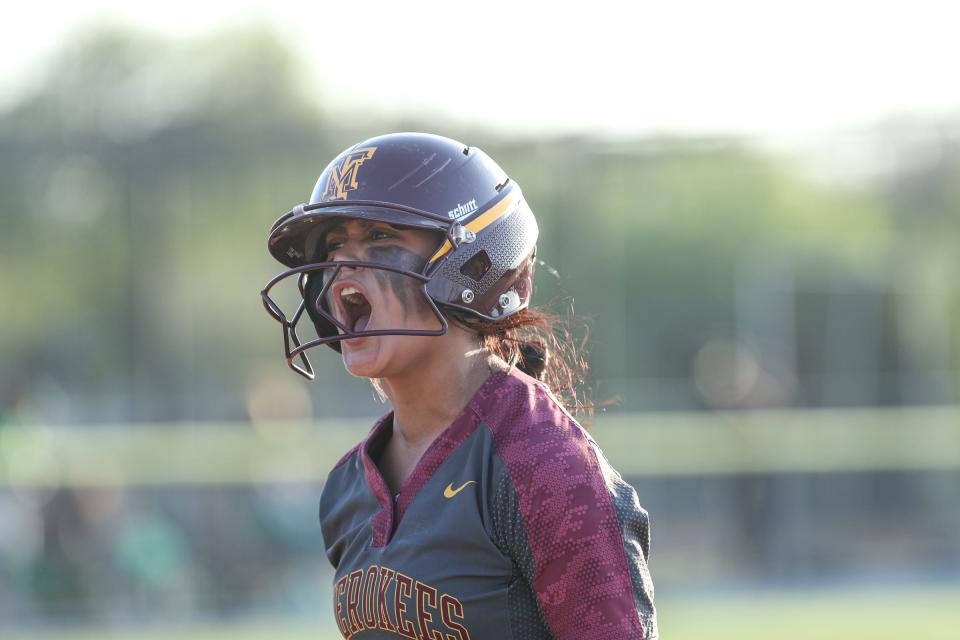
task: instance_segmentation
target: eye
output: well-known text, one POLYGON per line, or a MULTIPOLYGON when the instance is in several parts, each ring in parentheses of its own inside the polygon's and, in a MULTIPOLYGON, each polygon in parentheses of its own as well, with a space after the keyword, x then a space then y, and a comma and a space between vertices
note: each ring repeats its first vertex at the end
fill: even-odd
POLYGON ((343 242, 339 240, 328 240, 325 244, 325 249, 328 254, 343 246, 343 242))
POLYGON ((378 229, 374 229, 371 235, 373 240, 379 240, 392 238, 396 237, 392 233, 378 229))

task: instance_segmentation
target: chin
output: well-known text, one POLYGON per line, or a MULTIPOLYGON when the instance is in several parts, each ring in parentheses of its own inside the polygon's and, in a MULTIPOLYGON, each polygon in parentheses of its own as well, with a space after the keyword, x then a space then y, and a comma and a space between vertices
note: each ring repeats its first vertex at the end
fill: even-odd
POLYGON ((424 347, 435 347, 431 337, 388 335, 357 339, 348 345, 345 341, 341 343, 343 364, 348 372, 355 377, 378 378, 389 378, 394 375, 403 375, 411 366, 422 367, 429 350, 424 347))
POLYGON ((345 341, 341 343, 342 360, 345 368, 352 376, 359 377, 373 378, 378 377, 383 368, 382 363, 379 362, 381 353, 379 342, 376 337, 361 339, 348 346, 345 341))

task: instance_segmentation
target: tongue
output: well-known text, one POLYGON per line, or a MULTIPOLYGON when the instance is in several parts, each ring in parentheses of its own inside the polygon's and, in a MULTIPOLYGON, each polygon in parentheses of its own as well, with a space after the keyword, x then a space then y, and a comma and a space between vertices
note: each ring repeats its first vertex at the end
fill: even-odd
POLYGON ((363 315, 358 318, 354 324, 353 332, 360 332, 364 330, 369 320, 370 316, 368 315, 363 315))

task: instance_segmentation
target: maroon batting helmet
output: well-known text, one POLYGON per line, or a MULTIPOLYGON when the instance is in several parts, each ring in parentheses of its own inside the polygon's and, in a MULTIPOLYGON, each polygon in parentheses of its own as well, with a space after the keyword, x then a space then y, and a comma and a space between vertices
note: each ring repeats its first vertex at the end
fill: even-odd
POLYGON ((271 280, 261 293, 266 311, 282 324, 285 356, 290 367, 311 380, 314 372, 304 351, 324 343, 339 351, 339 340, 374 335, 442 335, 448 328, 445 314, 484 321, 499 321, 527 307, 531 297, 538 226, 516 183, 481 150, 444 137, 421 133, 396 133, 371 138, 342 151, 321 173, 308 203, 298 205, 274 222, 267 241, 270 253, 288 269, 271 280), (386 329, 356 331, 334 317, 324 300, 328 289, 343 266, 388 270, 415 280, 442 328, 434 330, 386 329), (400 227, 437 231, 437 248, 419 271, 380 263, 357 261, 327 261, 324 236, 335 225, 349 219, 379 221, 400 227), (296 275, 301 298, 298 308, 289 318, 270 297, 270 290, 280 281, 296 275), (302 344, 295 328, 305 312, 312 318, 319 338, 302 344))

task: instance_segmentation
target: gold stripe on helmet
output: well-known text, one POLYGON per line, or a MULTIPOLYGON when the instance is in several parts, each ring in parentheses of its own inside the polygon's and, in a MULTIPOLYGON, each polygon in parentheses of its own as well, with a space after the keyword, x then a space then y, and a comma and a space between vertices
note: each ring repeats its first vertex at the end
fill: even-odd
MULTIPOLYGON (((504 215, 511 207, 517 203, 518 199, 513 193, 498 203, 490 209, 467 224, 465 227, 477 234, 504 215)), ((442 257, 453 248, 449 240, 446 240, 440 248, 430 259, 431 263, 442 257)))

